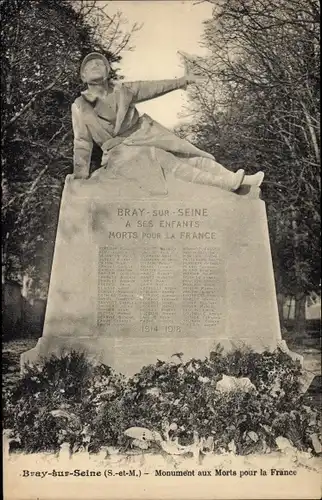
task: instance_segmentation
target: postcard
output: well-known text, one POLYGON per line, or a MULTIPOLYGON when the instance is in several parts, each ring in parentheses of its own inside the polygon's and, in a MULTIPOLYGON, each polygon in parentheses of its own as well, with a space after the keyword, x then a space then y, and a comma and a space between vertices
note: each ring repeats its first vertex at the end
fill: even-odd
POLYGON ((319 119, 319 2, 255 0, 246 1, 88 1, 32 2, 4 0, 1 4, 3 24, 3 138, 3 417, 4 495, 7 500, 272 499, 321 498, 321 366, 320 357, 321 287, 319 261, 320 248, 319 119))

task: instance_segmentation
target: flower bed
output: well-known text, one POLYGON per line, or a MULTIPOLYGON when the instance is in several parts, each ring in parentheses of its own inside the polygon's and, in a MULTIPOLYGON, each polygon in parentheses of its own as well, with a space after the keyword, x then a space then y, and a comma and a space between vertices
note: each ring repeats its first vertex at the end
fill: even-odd
POLYGON ((298 450, 315 454, 319 453, 320 430, 319 413, 304 402, 300 389, 301 367, 286 354, 278 350, 273 353, 265 352, 261 354, 246 350, 237 350, 224 354, 219 347, 204 361, 193 359, 185 363, 178 357, 171 364, 159 361, 154 365, 145 366, 135 377, 127 379, 104 365, 97 366, 91 365, 83 354, 72 352, 59 358, 53 357, 41 366, 28 368, 27 373, 15 383, 14 387, 4 393, 4 427, 10 430, 11 447, 26 452, 58 451, 63 443, 68 443, 74 452, 80 451, 97 452, 103 447, 113 447, 125 452, 136 447, 140 449, 159 448, 170 454, 178 454, 193 451, 193 445, 199 445, 199 451, 213 454, 232 452, 238 455, 272 452, 280 447, 278 439, 283 438, 298 450), (139 428, 138 440, 125 430, 139 428), (142 428, 158 437, 154 438, 147 434, 142 439, 142 428))

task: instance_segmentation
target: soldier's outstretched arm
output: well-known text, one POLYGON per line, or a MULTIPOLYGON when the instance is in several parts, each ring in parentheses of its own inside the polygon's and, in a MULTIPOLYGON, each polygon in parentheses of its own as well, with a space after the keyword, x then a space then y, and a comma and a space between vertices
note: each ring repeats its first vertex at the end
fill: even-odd
POLYGON ((186 89, 187 85, 198 82, 201 78, 190 71, 187 61, 188 55, 179 51, 180 56, 183 57, 185 72, 184 77, 166 80, 148 81, 124 82, 123 85, 130 89, 134 96, 134 102, 138 103, 144 101, 152 99, 166 94, 172 91, 180 89, 186 89))
POLYGON ((134 102, 138 103, 152 99, 166 94, 173 91, 180 89, 186 89, 186 85, 190 83, 184 75, 182 78, 178 78, 166 80, 148 81, 124 82, 123 85, 130 89, 134 96, 134 102))

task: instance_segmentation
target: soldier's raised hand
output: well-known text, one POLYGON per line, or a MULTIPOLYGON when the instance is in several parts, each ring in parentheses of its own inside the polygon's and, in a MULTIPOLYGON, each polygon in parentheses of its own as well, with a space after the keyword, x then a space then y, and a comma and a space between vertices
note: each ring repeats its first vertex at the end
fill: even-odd
POLYGON ((204 77, 200 75, 197 75, 192 72, 190 68, 191 66, 195 61, 193 57, 193 56, 181 51, 178 51, 178 54, 181 56, 185 71, 184 77, 185 76, 187 84, 193 84, 201 82, 204 80, 204 77))

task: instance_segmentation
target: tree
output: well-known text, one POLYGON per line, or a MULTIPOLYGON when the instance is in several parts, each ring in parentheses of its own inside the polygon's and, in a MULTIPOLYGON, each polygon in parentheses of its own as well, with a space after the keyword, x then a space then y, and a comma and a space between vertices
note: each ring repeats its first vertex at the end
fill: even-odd
MULTIPOLYGON (((27 275, 34 279, 34 286, 46 291, 54 242, 62 185, 65 177, 72 169, 72 136, 70 110, 71 104, 81 89, 79 70, 81 60, 87 53, 96 50, 104 53, 110 62, 119 62, 121 50, 129 47, 130 38, 137 25, 125 31, 123 25, 124 19, 120 13, 110 17, 101 2, 80 0, 72 2, 65 0, 2 0, 0 4, 2 29, 1 86, 2 123, 1 127, 2 153, 2 185, 3 203, 2 218, 3 230, 2 247, 3 279, 27 275)), ((117 78, 115 70, 113 76, 117 78)))
POLYGON ((263 189, 268 206, 268 215, 274 260, 277 289, 279 298, 289 295, 295 296, 297 329, 303 331, 306 295, 319 288, 320 274, 319 260, 320 248, 320 178, 319 174, 320 156, 320 134, 319 89, 320 83, 319 14, 320 9, 318 0, 215 0, 212 18, 205 22, 204 42, 212 54, 206 58, 197 58, 192 63, 195 70, 205 77, 205 83, 191 92, 191 110, 197 117, 193 125, 182 130, 180 134, 189 134, 193 141, 214 154, 219 161, 235 169, 243 167, 255 171, 263 168, 266 174, 263 189))

